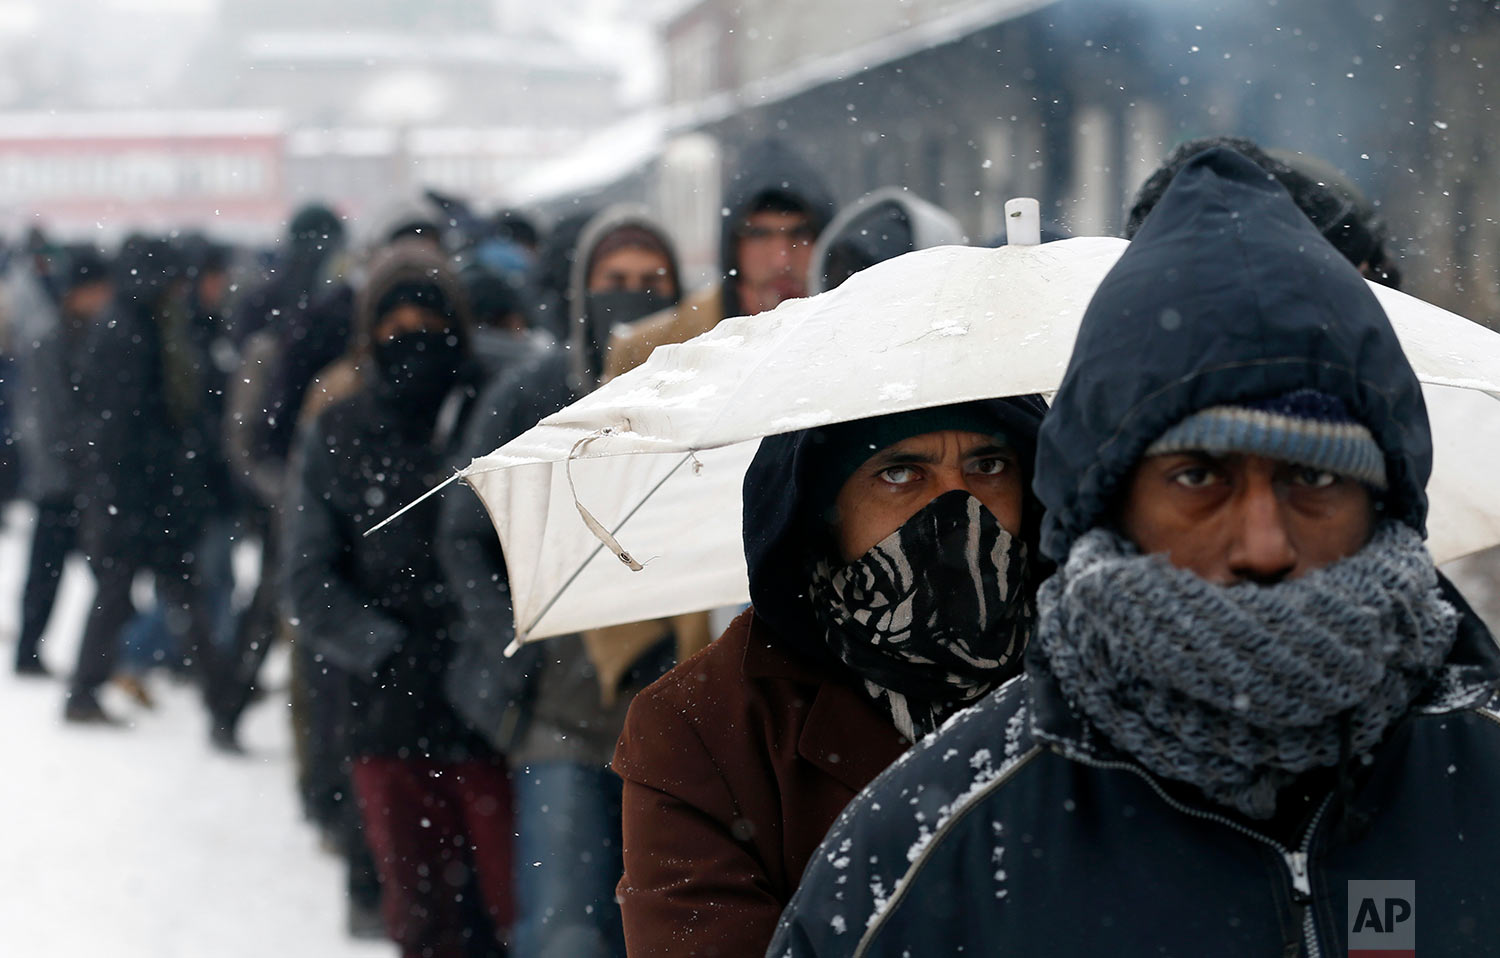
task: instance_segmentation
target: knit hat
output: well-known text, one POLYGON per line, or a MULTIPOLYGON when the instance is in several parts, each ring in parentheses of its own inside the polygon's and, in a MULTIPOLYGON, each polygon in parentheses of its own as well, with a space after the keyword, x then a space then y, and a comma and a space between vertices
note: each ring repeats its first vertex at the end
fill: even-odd
POLYGON ((344 229, 336 213, 327 207, 313 202, 302 207, 294 214, 288 227, 288 233, 293 242, 305 244, 328 244, 337 245, 342 238, 344 229))
MULTIPOLYGON (((1043 553, 1065 561, 1075 541, 1091 530, 1111 523, 1142 454, 1171 430, 1209 409, 1271 405, 1284 424, 1307 418, 1353 423, 1366 429, 1383 456, 1385 491, 1378 496, 1385 515, 1421 532, 1428 512, 1425 488, 1432 464, 1431 434, 1420 384, 1379 301, 1359 273, 1317 230, 1279 183, 1246 158, 1220 147, 1197 156, 1180 171, 1090 300, 1051 411, 1039 431, 1034 488, 1045 507, 1043 553), (1324 405, 1324 416, 1294 416, 1274 401, 1307 389, 1340 400, 1342 408, 1324 405)), ((1314 458, 1379 479, 1379 472, 1351 465, 1362 457, 1324 452, 1314 458)), ((1286 444, 1252 445, 1286 456, 1286 444)), ((1208 429, 1190 444, 1208 444, 1208 429)))
POLYGON ((407 279, 390 286, 376 301, 373 314, 377 322, 400 306, 409 304, 423 308, 450 321, 455 318, 456 308, 442 287, 436 281, 407 279))
POLYGON ((657 253, 670 262, 674 259, 672 252, 667 246, 662 236, 642 225, 627 223, 606 233, 600 237, 590 252, 590 268, 600 260, 622 249, 637 248, 657 253))
POLYGON ((1250 453, 1326 471, 1358 481, 1380 492, 1387 488, 1385 456, 1368 428, 1353 418, 1340 398, 1311 389, 1300 389, 1266 400, 1212 406, 1190 415, 1162 433, 1145 451, 1146 456, 1196 450, 1212 453, 1250 453))

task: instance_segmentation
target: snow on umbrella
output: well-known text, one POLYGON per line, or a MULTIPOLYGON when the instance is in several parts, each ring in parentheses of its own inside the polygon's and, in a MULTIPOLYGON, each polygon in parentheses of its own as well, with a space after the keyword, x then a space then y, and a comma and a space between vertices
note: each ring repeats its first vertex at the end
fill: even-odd
MULTIPOLYGON (((731 319, 688 343, 657 348, 645 364, 562 410, 459 474, 482 498, 503 542, 519 642, 744 602, 749 592, 741 539, 741 485, 747 467, 763 436, 873 416, 984 398, 1055 391, 1061 381, 1083 312, 1095 288, 1127 245, 1123 239, 1088 237, 1037 245, 1017 244, 1014 229, 1011 245, 997 249, 944 247, 913 252, 871 267, 829 292, 785 303, 767 314, 731 319)), ((1435 472, 1430 484, 1432 552, 1442 562, 1500 543, 1500 502, 1492 493, 1500 467, 1500 335, 1408 295, 1374 286, 1419 376, 1434 424, 1435 472)))

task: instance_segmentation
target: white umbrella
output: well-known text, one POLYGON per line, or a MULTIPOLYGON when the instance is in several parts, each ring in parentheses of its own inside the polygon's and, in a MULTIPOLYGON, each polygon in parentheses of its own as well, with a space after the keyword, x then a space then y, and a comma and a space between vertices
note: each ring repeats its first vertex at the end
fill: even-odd
MULTIPOLYGON (((769 314, 731 319, 688 343, 658 348, 645 364, 550 417, 460 474, 483 500, 503 542, 520 641, 745 602, 749 594, 741 540, 741 487, 745 470, 763 436, 843 421, 982 398, 1056 391, 1066 366, 1082 315, 1095 288, 1128 244, 1115 238, 1077 238, 1041 245, 1012 245, 997 249, 942 247, 910 253, 862 271, 831 292, 783 304, 769 314)), ((1434 424, 1437 465, 1430 485, 1432 550, 1442 562, 1500 542, 1500 335, 1410 296, 1375 287, 1422 382, 1434 424)))

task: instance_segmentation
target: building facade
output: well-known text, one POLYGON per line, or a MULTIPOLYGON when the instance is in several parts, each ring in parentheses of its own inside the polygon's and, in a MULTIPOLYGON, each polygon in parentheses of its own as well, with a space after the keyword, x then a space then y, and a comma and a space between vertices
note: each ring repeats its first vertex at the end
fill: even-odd
MULTIPOLYGON (((774 135, 796 146, 824 170, 844 203, 878 186, 901 185, 955 213, 976 243, 997 239, 1004 201, 1014 195, 1036 195, 1053 225, 1074 234, 1117 233, 1135 190, 1173 145, 1194 137, 1230 133, 1330 161, 1376 202, 1390 229, 1410 292, 1488 324, 1500 325, 1500 180, 1493 168, 1500 122, 1488 101, 1489 75, 1500 60, 1500 19, 1486 5, 1454 5, 1438 0, 1367 0, 1355 6, 1234 1, 1206 9, 1194 4, 1099 0, 924 0, 866 5, 850 0, 698 0, 665 25, 670 119, 660 155, 608 187, 589 186, 593 200, 625 195, 670 210, 701 208, 683 197, 731 166, 748 143, 774 135), (698 165, 685 177, 665 159, 682 136, 694 137, 694 157, 712 156, 721 169, 711 176, 698 165)), ((702 223, 672 223, 690 236, 711 233, 702 223)))

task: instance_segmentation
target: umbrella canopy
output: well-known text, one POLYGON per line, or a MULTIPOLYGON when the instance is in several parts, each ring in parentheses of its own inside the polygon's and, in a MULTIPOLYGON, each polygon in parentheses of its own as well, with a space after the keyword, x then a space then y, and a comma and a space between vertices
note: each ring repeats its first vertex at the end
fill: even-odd
MULTIPOLYGON (((658 348, 646 363, 547 419, 461 473, 484 502, 504 544, 518 637, 523 641, 748 601, 748 586, 741 539, 741 484, 760 437, 814 426, 989 397, 1054 392, 1061 381, 1085 306, 1127 242, 1111 238, 1078 238, 1040 245, 986 249, 944 247, 909 253, 856 274, 835 290, 783 304, 770 313, 728 320, 691 342, 658 348)), ((1429 485, 1431 548, 1440 562, 1500 543, 1500 370, 1500 335, 1410 296, 1374 286, 1424 387, 1433 425, 1436 467, 1429 485)))

